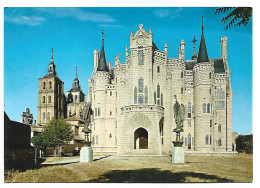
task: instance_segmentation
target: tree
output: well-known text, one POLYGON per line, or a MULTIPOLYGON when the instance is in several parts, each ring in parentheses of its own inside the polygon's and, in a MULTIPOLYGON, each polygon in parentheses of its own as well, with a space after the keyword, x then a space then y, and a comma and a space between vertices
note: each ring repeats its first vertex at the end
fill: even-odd
POLYGON ((231 10, 232 10, 232 12, 228 14, 228 15, 221 19, 221 23, 225 23, 228 22, 226 26, 223 28, 226 30, 232 26, 234 24, 235 27, 238 27, 242 25, 246 26, 248 23, 252 15, 252 8, 250 7, 221 7, 223 8, 218 8, 215 10, 215 14, 220 13, 225 13, 231 10))
POLYGON ((68 143, 73 139, 74 135, 74 134, 69 123, 68 123, 63 119, 52 119, 44 128, 42 133, 32 138, 32 142, 35 146, 46 147, 46 146, 53 147, 54 151, 54 155, 56 158, 56 152, 57 146, 59 150, 61 146, 68 143))

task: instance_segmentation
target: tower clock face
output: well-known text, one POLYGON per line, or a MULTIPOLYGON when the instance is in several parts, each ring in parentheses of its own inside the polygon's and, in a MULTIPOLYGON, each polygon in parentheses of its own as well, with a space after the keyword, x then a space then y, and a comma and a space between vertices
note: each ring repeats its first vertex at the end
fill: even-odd
POLYGON ((140 45, 144 44, 144 38, 141 36, 139 36, 137 40, 137 43, 140 45))

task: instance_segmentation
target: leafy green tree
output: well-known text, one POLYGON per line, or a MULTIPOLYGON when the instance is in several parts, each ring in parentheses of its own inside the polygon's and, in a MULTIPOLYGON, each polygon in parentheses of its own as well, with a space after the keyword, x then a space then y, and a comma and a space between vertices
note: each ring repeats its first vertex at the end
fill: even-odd
POLYGON ((232 26, 233 25, 236 27, 238 27, 242 25, 246 26, 249 22, 252 15, 252 7, 221 7, 223 8, 218 8, 215 10, 215 14, 220 13, 225 13, 229 11, 231 11, 228 15, 221 19, 221 23, 227 23, 227 25, 223 28, 226 30, 232 26))
POLYGON ((53 147, 54 151, 54 155, 56 158, 56 151, 57 147, 59 150, 61 146, 68 143, 73 139, 74 135, 74 134, 71 128, 71 125, 68 123, 63 119, 52 119, 44 128, 42 133, 39 135, 38 135, 32 139, 32 143, 36 146, 47 147, 45 146, 53 147))

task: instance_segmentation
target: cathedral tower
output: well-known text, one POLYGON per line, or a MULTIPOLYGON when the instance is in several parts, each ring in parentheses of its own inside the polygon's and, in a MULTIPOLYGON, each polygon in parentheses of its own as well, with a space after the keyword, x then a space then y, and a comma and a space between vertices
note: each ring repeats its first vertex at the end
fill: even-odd
POLYGON ((39 91, 38 96, 39 94, 38 103, 38 124, 41 125, 45 125, 53 118, 57 119, 58 118, 64 118, 64 82, 59 79, 57 74, 56 67, 54 63, 53 54, 53 50, 52 48, 52 53, 51 60, 48 66, 47 74, 43 77, 38 79, 39 81, 39 91))

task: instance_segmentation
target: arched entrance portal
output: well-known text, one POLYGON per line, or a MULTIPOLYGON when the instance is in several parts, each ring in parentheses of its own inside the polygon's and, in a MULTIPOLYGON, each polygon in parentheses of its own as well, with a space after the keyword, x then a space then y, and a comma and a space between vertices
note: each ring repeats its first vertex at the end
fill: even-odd
POLYGON ((142 128, 138 128, 134 133, 134 149, 148 149, 148 131, 147 133, 146 129, 142 128))

